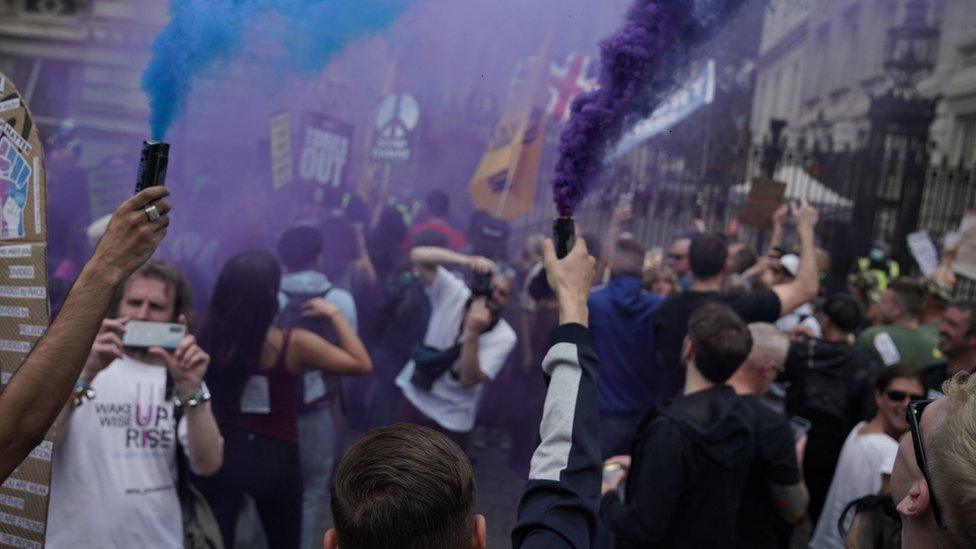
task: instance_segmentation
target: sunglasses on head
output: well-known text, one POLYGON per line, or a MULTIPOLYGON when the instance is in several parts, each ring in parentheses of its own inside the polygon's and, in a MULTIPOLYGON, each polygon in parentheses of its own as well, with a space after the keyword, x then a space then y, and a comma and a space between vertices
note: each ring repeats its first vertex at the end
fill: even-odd
POLYGON ((897 390, 888 390, 884 393, 889 399, 896 402, 900 402, 908 399, 913 401, 925 399, 926 395, 924 394, 914 394, 903 391, 897 390))
POLYGON ((906 415, 906 420, 909 424, 917 466, 921 472, 928 486, 929 497, 933 515, 937 523, 941 528, 945 528, 939 506, 934 493, 934 488, 928 472, 926 455, 922 441, 921 431, 920 427, 922 414, 924 409, 934 401, 931 399, 921 399, 910 402, 906 415))

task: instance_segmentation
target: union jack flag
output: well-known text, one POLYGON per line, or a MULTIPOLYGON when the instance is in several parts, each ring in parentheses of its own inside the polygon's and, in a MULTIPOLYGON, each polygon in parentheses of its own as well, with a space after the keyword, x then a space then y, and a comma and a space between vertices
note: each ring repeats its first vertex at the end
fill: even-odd
POLYGON ((571 101, 580 93, 598 88, 598 63, 591 57, 585 54, 571 53, 566 56, 562 63, 557 60, 550 64, 549 92, 550 100, 547 111, 554 118, 561 121, 565 121, 569 119, 571 101))
MULTIPOLYGON (((547 86, 549 98, 547 106, 547 113, 555 119, 562 122, 568 120, 573 99, 580 93, 598 88, 598 74, 599 66, 597 61, 587 54, 571 53, 560 59, 553 60, 550 64, 550 68, 547 86)), ((531 66, 532 57, 520 61, 516 66, 510 90, 514 90, 517 83, 524 78, 527 68, 531 66)))

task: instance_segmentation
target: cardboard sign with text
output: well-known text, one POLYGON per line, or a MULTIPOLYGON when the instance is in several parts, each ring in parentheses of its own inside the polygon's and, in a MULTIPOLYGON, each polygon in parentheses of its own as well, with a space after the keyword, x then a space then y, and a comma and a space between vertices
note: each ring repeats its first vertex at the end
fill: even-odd
POLYGON ((772 215, 784 202, 787 184, 770 179, 757 177, 752 179, 750 189, 740 221, 742 224, 762 229, 769 230, 773 228, 772 215))
MULTIPOLYGON (((46 273, 47 199, 42 144, 36 125, 26 105, 10 80, 0 72, 0 236, 0 360, 2 367, 0 379, 4 388, 48 326, 49 318, 46 273)), ((52 451, 52 433, 48 432, 44 440, 13 472, 0 488, 0 545, 30 548, 43 546, 46 525, 52 451)))

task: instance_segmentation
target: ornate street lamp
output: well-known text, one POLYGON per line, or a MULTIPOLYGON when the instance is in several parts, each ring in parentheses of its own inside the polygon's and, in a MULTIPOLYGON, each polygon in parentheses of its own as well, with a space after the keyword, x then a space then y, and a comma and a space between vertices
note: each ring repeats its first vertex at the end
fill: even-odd
POLYGON ((782 157, 785 150, 783 135, 783 131, 787 125, 787 121, 780 119, 770 119, 769 123, 770 127, 770 134, 764 141, 762 147, 762 153, 760 165, 760 170, 763 175, 768 178, 773 178, 776 168, 782 157))
POLYGON ((928 159, 929 130, 935 115, 939 97, 920 97, 916 84, 931 72, 936 64, 939 30, 928 25, 928 3, 924 0, 906 0, 903 22, 888 31, 883 66, 893 85, 886 93, 872 97, 868 115, 871 125, 867 151, 870 164, 855 206, 855 223, 861 223, 865 242, 879 238, 890 241, 893 257, 905 267, 911 265, 911 256, 906 243, 906 236, 917 228, 923 199, 928 159), (876 215, 881 208, 887 212, 881 219, 876 215), (874 221, 888 219, 878 227, 874 221))
POLYGON ((885 51, 884 69, 894 83, 896 91, 902 95, 912 95, 916 93, 915 86, 919 80, 932 71, 936 63, 939 30, 927 25, 928 2, 924 0, 910 0, 906 3, 904 18, 901 24, 888 30, 885 51))

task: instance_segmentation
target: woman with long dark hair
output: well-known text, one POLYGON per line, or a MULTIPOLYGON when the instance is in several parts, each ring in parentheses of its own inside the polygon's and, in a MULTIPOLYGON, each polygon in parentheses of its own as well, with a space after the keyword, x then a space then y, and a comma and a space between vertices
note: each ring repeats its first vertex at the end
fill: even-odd
POLYGON ((339 339, 338 347, 311 332, 303 329, 282 330, 273 324, 279 309, 278 298, 281 270, 274 256, 265 251, 252 251, 236 255, 225 264, 216 284, 200 335, 200 344, 211 354, 212 362, 206 380, 214 395, 212 404, 225 441, 224 466, 216 476, 195 481, 209 501, 219 524, 226 547, 233 547, 236 521, 246 493, 254 499, 271 548, 296 548, 299 544, 302 510, 297 424, 298 378, 302 367, 340 374, 365 374, 372 370, 371 360, 361 341, 336 307, 323 299, 313 299, 306 303, 303 315, 330 321, 339 339))

